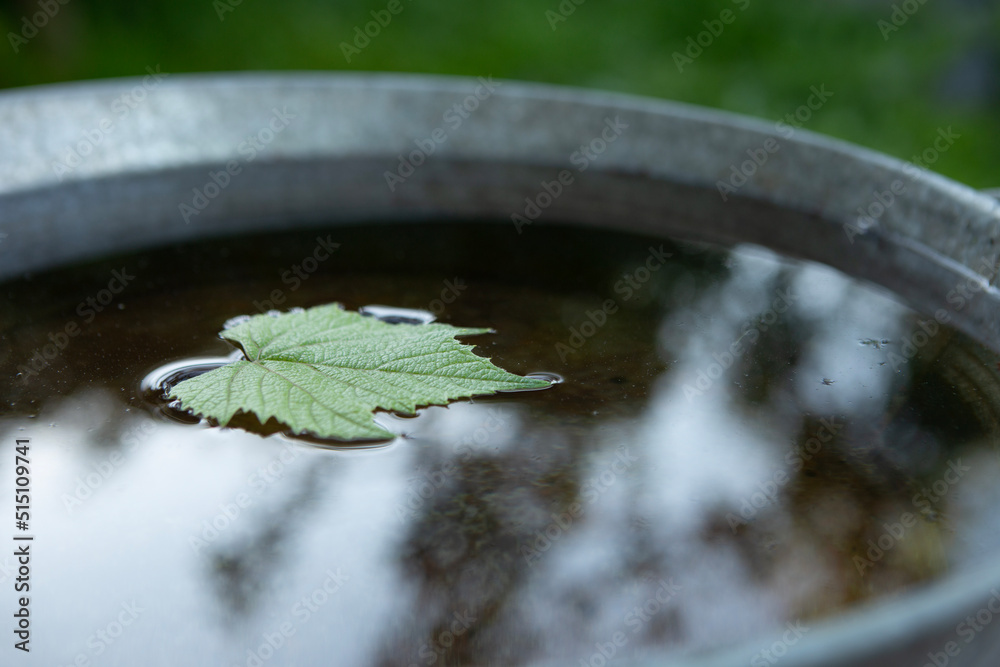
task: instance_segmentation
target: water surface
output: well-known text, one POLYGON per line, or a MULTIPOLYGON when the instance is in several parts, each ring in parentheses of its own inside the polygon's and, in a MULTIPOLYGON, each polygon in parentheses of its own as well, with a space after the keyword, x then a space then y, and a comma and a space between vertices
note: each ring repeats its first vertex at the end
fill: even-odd
MULTIPOLYGON (((347 227, 207 242, 138 253, 6 283, 0 313, 2 470, 9 485, 15 437, 32 439, 33 649, 22 664, 167 665, 520 665, 546 659, 599 665, 602 650, 624 659, 663 650, 687 656, 758 639, 763 649, 788 622, 808 628, 865 602, 896 596, 955 569, 983 562, 1000 546, 997 357, 954 331, 914 312, 888 294, 821 266, 785 260, 755 246, 723 249, 617 234, 539 227, 518 236, 508 224, 347 227), (505 370, 559 374, 565 381, 546 391, 496 395, 421 410, 416 418, 377 417, 400 437, 385 446, 332 448, 285 437, 275 424, 222 429, 178 415, 144 391, 141 381, 158 368, 233 352, 216 334, 234 316, 338 301, 350 309, 385 306, 423 310, 452 325, 495 328, 496 333, 465 339, 505 370)), ((0 557, 0 578, 7 590, 14 559, 0 557)))

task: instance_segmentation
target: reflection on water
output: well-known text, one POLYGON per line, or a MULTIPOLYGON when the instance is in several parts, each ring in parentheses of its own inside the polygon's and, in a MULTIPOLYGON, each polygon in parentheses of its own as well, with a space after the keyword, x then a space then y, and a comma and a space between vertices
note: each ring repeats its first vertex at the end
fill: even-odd
MULTIPOLYGON (((954 568, 982 561, 1000 545, 997 360, 992 354, 885 296, 822 267, 785 262, 755 247, 723 251, 666 243, 671 259, 627 291, 614 289, 622 277, 642 278, 650 241, 629 236, 537 230, 514 243, 503 228, 443 229, 432 252, 408 231, 338 230, 355 261, 323 268, 288 299, 289 308, 341 300, 349 309, 376 302, 423 310, 456 274, 470 286, 437 319, 455 324, 494 327, 498 333, 468 341, 513 372, 557 372, 565 381, 549 391, 499 395, 422 410, 413 420, 382 414, 378 421, 404 436, 385 448, 332 451, 282 437, 173 421, 146 398, 140 382, 153 369, 180 359, 228 353, 215 335, 228 318, 253 311, 245 295, 269 294, 282 268, 309 249, 311 236, 221 242, 183 251, 189 267, 167 282, 160 269, 181 251, 152 252, 129 261, 144 269, 134 293, 87 326, 47 368, 3 386, 3 442, 32 438, 37 587, 33 594, 37 643, 25 664, 179 664, 249 665, 517 665, 554 658, 585 665, 664 649, 688 655, 767 637, 790 621, 806 628, 865 600, 890 596, 954 568), (502 257, 489 265, 467 249, 488 242, 502 257), (386 237, 410 251, 379 261, 386 237)), ((109 264, 7 285, 1 368, 11 378, 50 333, 63 327, 79 298, 75 284, 97 284, 109 264), (63 294, 54 305, 37 294, 63 294)), ((0 579, 9 580, 12 564, 0 558, 0 579)))

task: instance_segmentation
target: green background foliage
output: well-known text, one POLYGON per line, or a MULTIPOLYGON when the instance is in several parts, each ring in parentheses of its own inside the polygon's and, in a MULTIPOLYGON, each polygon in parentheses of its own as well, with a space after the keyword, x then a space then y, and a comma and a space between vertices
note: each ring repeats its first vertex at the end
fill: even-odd
MULTIPOLYGON (((403 10, 348 64, 340 47, 388 1, 244 0, 224 13, 210 0, 185 0, 151 4, 122 0, 71 0, 16 54, 7 36, 0 50, 0 86, 9 87, 84 79, 142 75, 147 65, 172 73, 245 70, 347 70, 419 72, 497 77, 573 85, 654 96, 736 111, 775 121, 807 101, 810 86, 825 84, 835 95, 804 127, 907 159, 931 145, 939 127, 951 126, 962 138, 931 168, 975 187, 1000 187, 1000 2, 974 0, 907 0, 915 13, 885 39, 877 21, 891 19, 894 2, 883 0, 753 0, 697 2, 585 1, 553 29, 545 11, 558 11, 560 0, 505 0, 501 2, 402 0, 403 10), (738 17, 681 73, 672 56, 729 7, 738 17)), ((22 18, 39 12, 38 0, 5 4, 0 11, 2 34, 21 31, 22 18)))

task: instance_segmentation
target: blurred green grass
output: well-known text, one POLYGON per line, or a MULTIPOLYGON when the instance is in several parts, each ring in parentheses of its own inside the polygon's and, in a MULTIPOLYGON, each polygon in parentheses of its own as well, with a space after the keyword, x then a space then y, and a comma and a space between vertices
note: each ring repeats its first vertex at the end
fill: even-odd
MULTIPOLYGON (((149 64, 171 73, 248 70, 344 70, 420 72, 494 77, 556 83, 647 95, 735 111, 775 121, 807 101, 810 86, 824 85, 835 94, 803 127, 908 159, 931 145, 939 128, 951 126, 961 137, 931 169, 978 188, 1000 187, 1000 3, 971 0, 909 0, 918 10, 885 40, 876 22, 889 19, 895 3, 889 0, 799 1, 724 0, 705 2, 586 1, 553 30, 545 11, 558 11, 560 1, 508 0, 502 3, 402 0, 403 10, 348 64, 339 45, 353 40, 354 28, 371 20, 370 12, 385 9, 388 0, 327 2, 290 0, 280 4, 243 0, 220 18, 213 0, 179 0, 173 3, 143 4, 114 0, 91 4, 71 0, 15 54, 8 37, 0 61, 0 88, 83 79, 141 75, 149 64), (737 18, 681 73, 672 56, 728 7, 737 18)), ((38 0, 0 7, 2 33, 20 32, 22 19, 39 11, 38 0)))

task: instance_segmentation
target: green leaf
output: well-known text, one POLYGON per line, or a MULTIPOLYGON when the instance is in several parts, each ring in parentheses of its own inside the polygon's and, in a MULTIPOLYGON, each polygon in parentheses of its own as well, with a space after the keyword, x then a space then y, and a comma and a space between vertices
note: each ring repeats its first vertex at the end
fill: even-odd
POLYGON ((220 333, 221 337, 241 348, 246 358, 176 384, 168 396, 179 399, 182 407, 227 425, 237 412, 254 413, 262 423, 273 417, 296 432, 345 440, 394 438, 394 434, 374 424, 372 411, 379 409, 414 415, 417 406, 446 404, 448 400, 509 390, 544 388, 550 384, 544 380, 521 377, 498 368, 487 359, 473 354, 473 346, 456 341, 455 336, 489 333, 485 328, 459 328, 444 324, 390 324, 346 310, 336 303, 276 316, 259 315, 220 333))

